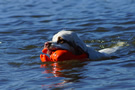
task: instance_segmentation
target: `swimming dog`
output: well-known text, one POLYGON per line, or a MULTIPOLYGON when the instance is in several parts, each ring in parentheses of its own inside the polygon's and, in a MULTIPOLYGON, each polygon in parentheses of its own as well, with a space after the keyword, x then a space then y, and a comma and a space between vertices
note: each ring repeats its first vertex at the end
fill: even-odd
POLYGON ((67 50, 71 52, 76 55, 82 55, 80 54, 86 53, 88 54, 88 58, 91 60, 95 60, 106 59, 111 58, 112 55, 110 55, 120 48, 120 46, 115 47, 111 48, 107 48, 97 51, 92 48, 93 47, 88 47, 77 35, 75 32, 62 30, 62 31, 59 32, 53 36, 52 41, 48 41, 46 43, 45 41, 44 48, 47 48, 48 49, 47 54, 51 55, 52 52, 58 50, 67 50))

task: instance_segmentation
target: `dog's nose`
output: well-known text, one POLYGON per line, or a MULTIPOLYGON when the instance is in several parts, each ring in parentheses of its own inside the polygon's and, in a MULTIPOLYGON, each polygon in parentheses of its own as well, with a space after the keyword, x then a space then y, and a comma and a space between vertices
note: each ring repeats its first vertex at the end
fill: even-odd
POLYGON ((45 42, 44 46, 47 48, 51 45, 51 42, 45 42))

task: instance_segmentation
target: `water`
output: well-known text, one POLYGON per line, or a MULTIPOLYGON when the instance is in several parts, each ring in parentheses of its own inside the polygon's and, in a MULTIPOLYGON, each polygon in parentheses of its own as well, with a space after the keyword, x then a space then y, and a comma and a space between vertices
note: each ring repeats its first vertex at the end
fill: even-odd
POLYGON ((65 0, 1 0, 0 3, 0 89, 3 90, 52 90, 89 90, 135 90, 135 76, 135 37, 135 0, 71 0, 73 1, 65 0), (92 46, 93 48, 97 50, 110 47, 114 45, 120 41, 127 43, 122 49, 115 53, 121 57, 107 60, 94 61, 78 62, 72 62, 50 63, 42 64, 40 60, 39 56, 42 52, 44 42, 51 40, 52 36, 56 33, 63 29, 70 30, 76 32, 81 39, 87 44, 92 46))

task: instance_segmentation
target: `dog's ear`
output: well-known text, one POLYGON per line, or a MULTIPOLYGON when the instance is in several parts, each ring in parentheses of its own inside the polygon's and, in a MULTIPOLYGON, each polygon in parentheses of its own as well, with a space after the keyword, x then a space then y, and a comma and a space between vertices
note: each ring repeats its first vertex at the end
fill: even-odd
POLYGON ((72 47, 74 48, 75 52, 76 55, 80 55, 86 52, 79 46, 74 43, 72 43, 72 47))
POLYGON ((86 52, 79 46, 75 46, 75 49, 76 55, 80 55, 86 52))
POLYGON ((70 45, 72 47, 73 47, 76 55, 80 55, 84 53, 86 52, 78 45, 75 44, 77 44, 74 40, 73 38, 73 42, 71 39, 71 41, 65 40, 61 37, 58 37, 57 42, 58 43, 62 43, 60 44, 66 43, 70 45))

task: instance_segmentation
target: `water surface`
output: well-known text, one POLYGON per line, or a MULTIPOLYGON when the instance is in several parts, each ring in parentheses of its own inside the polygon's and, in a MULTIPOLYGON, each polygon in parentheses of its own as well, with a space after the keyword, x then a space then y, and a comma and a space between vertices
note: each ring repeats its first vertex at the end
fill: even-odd
POLYGON ((71 0, 73 1, 65 0, 1 0, 0 3, 0 89, 3 90, 43 90, 41 89, 48 90, 58 90, 56 89, 64 90, 62 89, 70 90, 74 89, 75 90, 130 90, 135 90, 135 55, 135 0, 71 0), (52 36, 59 31, 64 29, 69 30, 76 32, 81 39, 87 44, 92 46, 93 48, 97 50, 110 47, 114 45, 119 41, 127 43, 123 48, 115 53, 121 57, 107 60, 94 61, 78 62, 70 62, 50 63, 42 64, 40 60, 39 56, 42 52, 44 42, 51 40, 52 36))

